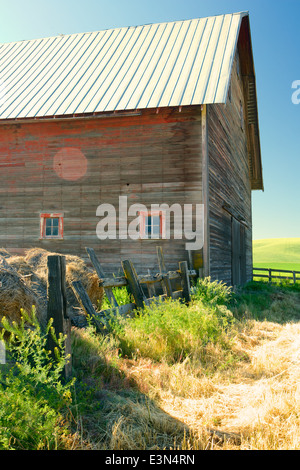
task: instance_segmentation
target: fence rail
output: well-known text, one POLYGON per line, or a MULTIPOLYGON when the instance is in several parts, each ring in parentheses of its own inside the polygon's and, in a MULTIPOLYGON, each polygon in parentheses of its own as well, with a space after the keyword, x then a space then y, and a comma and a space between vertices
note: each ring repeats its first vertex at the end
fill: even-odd
POLYGON ((255 268, 254 266, 253 271, 253 279, 256 278, 266 278, 270 283, 274 279, 280 279, 289 280, 296 284, 296 282, 300 282, 300 271, 296 271, 280 269, 270 268, 255 268), (268 274, 261 274, 254 271, 259 271, 268 274), (289 277, 288 274, 292 274, 289 277), (280 275, 283 273, 285 275, 280 275))
MULTIPOLYGON (((179 269, 176 271, 167 271, 165 265, 163 253, 161 247, 157 247, 157 253, 159 273, 154 274, 137 275, 133 263, 129 260, 122 261, 122 268, 125 276, 113 277, 113 278, 106 276, 98 259, 93 249, 86 248, 87 253, 99 279, 99 285, 103 287, 107 296, 110 301, 112 306, 111 310, 118 309, 120 313, 127 313, 137 308, 143 308, 144 305, 148 305, 157 298, 163 299, 170 297, 175 299, 182 298, 187 303, 191 301, 190 278, 197 277, 197 272, 193 270, 189 270, 187 262, 185 261, 179 263, 179 269), (112 291, 113 287, 128 286, 134 298, 134 303, 119 306, 112 291), (157 284, 161 287, 163 294, 159 295, 155 292, 157 284), (176 291, 172 287, 172 282, 174 287, 176 284, 176 291)), ((100 315, 108 314, 109 310, 101 310, 100 315)), ((96 317, 99 313, 95 314, 96 317)))

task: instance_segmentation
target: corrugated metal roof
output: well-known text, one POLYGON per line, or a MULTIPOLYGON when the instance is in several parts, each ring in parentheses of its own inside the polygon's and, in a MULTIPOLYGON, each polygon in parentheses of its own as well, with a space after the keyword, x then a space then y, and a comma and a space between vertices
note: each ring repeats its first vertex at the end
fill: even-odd
POLYGON ((0 119, 8 119, 68 115, 109 111, 220 103, 225 102, 230 79, 232 65, 242 18, 249 13, 243 12, 212 17, 115 29, 97 32, 67 35, 0 45, 0 82, 1 86, 0 107, 0 119))

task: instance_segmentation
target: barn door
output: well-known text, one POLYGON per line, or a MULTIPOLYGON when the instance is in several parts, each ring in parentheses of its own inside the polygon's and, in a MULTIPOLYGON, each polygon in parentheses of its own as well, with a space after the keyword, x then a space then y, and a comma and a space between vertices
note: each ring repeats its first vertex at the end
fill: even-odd
POLYGON ((246 260, 246 229, 244 225, 240 224, 240 283, 244 285, 247 281, 246 260))
POLYGON ((232 285, 240 285, 246 283, 246 249, 245 232, 245 228, 239 221, 232 217, 232 285))

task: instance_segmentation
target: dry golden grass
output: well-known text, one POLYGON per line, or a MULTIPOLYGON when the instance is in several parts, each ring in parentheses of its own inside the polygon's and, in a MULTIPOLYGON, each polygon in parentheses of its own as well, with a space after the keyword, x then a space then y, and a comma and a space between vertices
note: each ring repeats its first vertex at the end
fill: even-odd
POLYGON ((163 364, 153 364, 149 361, 141 359, 136 363, 124 363, 123 368, 139 385, 140 389, 152 397, 166 414, 185 424, 191 435, 181 442, 181 448, 258 449, 296 449, 300 447, 300 323, 294 323, 283 325, 267 322, 259 322, 251 321, 244 330, 236 334, 235 349, 241 351, 246 356, 234 368, 207 376, 205 371, 196 370, 187 362, 170 366, 163 364), (217 431, 214 436, 213 430, 217 431))
POLYGON ((201 355, 190 355, 185 360, 171 361, 151 355, 147 356, 134 347, 131 353, 114 335, 108 335, 103 339, 77 329, 75 335, 78 365, 74 363, 81 372, 80 378, 89 377, 96 392, 93 403, 101 402, 101 412, 92 411, 83 417, 85 448, 130 450, 171 449, 194 450, 267 450, 300 449, 300 290, 262 286, 243 291, 237 302, 230 305, 236 319, 226 330, 220 341, 203 343, 201 355))

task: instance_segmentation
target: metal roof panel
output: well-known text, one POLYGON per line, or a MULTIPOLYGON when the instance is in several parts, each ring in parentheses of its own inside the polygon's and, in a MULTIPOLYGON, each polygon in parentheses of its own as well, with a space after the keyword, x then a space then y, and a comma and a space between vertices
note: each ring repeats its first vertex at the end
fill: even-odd
POLYGON ((249 13, 242 12, 213 17, 114 29, 90 33, 57 36, 57 37, 10 43, 0 45, 0 82, 5 88, 5 95, 0 104, 0 119, 9 119, 68 115, 120 110, 128 110, 163 107, 208 104, 225 102, 229 85, 232 65, 242 18, 249 13))

